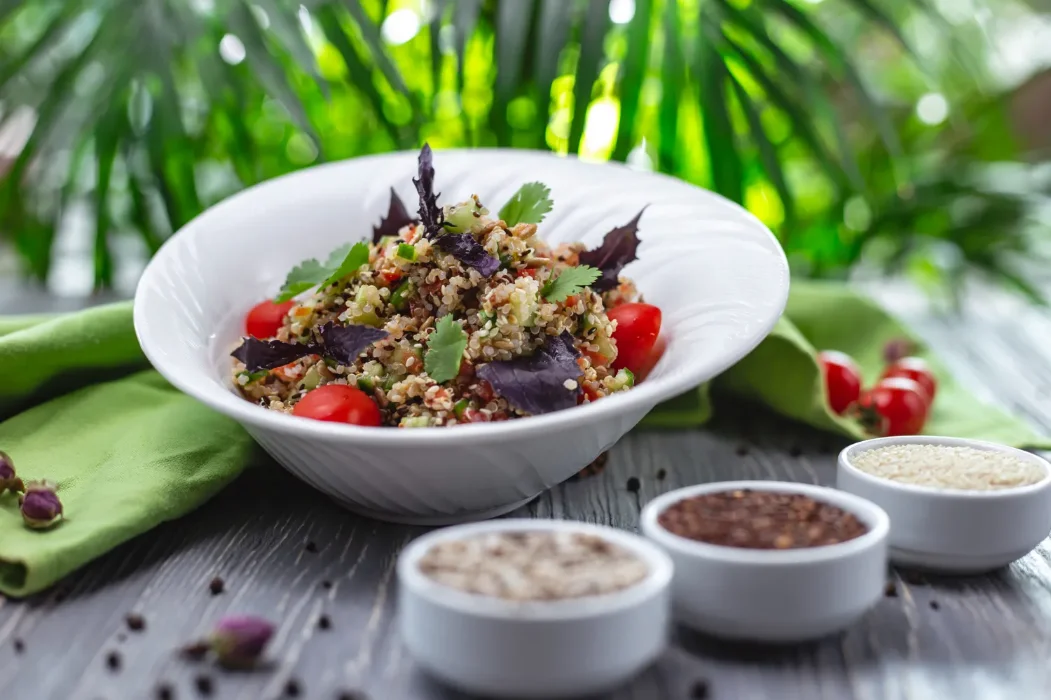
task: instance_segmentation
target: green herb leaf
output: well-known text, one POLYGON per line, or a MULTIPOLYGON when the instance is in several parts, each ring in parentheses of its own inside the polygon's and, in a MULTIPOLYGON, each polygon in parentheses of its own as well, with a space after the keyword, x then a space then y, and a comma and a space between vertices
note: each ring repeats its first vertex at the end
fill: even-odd
POLYGON ((601 270, 585 265, 566 268, 558 277, 551 280, 541 289, 541 295, 546 301, 559 302, 579 292, 584 288, 593 283, 601 274, 601 270))
MULTIPOLYGON (((367 243, 363 242, 359 242, 354 245, 346 252, 341 261, 322 283, 321 286, 323 287, 338 281, 355 272, 363 265, 367 264, 369 259, 369 247, 367 243)), ((331 266, 335 253, 330 258, 328 262, 331 266)))
POLYGON ((292 269, 287 275, 284 285, 275 299, 278 302, 288 301, 299 294, 319 284, 329 273, 329 269, 314 259, 308 259, 292 269))
POLYGON ((369 245, 363 242, 352 245, 348 244, 334 250, 323 264, 312 258, 301 263, 290 271, 281 290, 275 298, 275 302, 284 302, 318 285, 327 286, 349 275, 368 262, 369 254, 369 245))
POLYGON ((539 224, 547 213, 551 211, 553 203, 550 197, 550 189, 542 183, 538 182, 524 184, 501 209, 499 213, 500 218, 509 226, 513 226, 519 223, 528 223, 539 224))
POLYGON ((451 313, 439 318, 435 331, 428 340, 428 347, 425 357, 425 369, 429 376, 437 382, 441 383, 452 379, 458 375, 462 357, 468 341, 468 337, 465 331, 453 319, 451 313))

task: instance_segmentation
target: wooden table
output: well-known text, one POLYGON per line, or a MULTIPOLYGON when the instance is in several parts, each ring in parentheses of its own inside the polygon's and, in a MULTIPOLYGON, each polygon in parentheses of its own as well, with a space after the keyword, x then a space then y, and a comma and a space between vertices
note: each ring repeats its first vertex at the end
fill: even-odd
MULTIPOLYGON (((53 589, 24 601, 0 599, 0 697, 4 700, 117 700, 147 698, 370 698, 374 700, 433 700, 465 697, 431 682, 415 668, 396 635, 393 573, 397 552, 422 529, 384 524, 352 516, 268 462, 262 462, 199 511, 139 537, 68 578, 53 589), (175 651, 229 612, 262 614, 280 624, 269 653, 270 667, 250 673, 226 673, 181 659, 175 651), (142 615, 144 629, 130 630, 127 615, 142 615), (208 584, 221 576, 226 590, 215 595, 208 584)), ((861 622, 840 636, 801 646, 766 648, 723 643, 679 629, 674 647, 651 669, 610 698, 658 700, 777 698, 807 700, 883 699, 1034 700, 1051 697, 1051 547, 1045 546, 1002 572, 974 578, 936 578, 895 571, 896 594, 884 598, 861 622)), ((723 406, 715 423, 699 431, 633 432, 612 449, 607 470, 599 476, 564 484, 540 497, 514 515, 577 519, 635 530, 641 505, 663 491, 698 482, 737 478, 769 478, 831 484, 840 440, 747 408, 723 406)), ((957 320, 928 315, 914 294, 881 291, 879 295, 923 333, 968 386, 1051 432, 1051 357, 1046 350, 1051 318, 1003 297, 985 300, 957 320)))

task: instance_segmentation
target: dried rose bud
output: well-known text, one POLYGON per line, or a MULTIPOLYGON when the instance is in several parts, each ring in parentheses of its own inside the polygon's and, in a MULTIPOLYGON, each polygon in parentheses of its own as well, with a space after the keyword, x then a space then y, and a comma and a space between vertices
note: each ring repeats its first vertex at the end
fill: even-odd
POLYGON ((0 495, 9 490, 14 493, 24 491, 24 485, 21 479, 17 477, 12 459, 4 452, 0 450, 0 495))
POLYGON ((249 616, 233 616, 222 619, 210 638, 211 647, 221 665, 232 668, 249 668, 255 665, 261 656, 274 631, 273 624, 261 618, 249 616))
POLYGON ((45 529, 55 524, 61 518, 63 510, 62 505, 56 493, 57 485, 52 482, 43 481, 25 483, 25 493, 21 495, 19 499, 21 512, 26 526, 33 529, 45 529))

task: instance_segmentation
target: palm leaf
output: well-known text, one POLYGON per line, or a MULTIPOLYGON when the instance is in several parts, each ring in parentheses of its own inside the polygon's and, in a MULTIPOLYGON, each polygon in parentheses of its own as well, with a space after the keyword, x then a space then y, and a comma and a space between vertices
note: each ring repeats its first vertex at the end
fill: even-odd
MULTIPOLYGON (((279 0, 224 0, 208 8, 192 0, 70 0, 62 4, 0 0, 0 32, 32 25, 34 34, 0 47, 0 96, 8 122, 15 107, 29 107, 36 117, 27 142, 0 187, 0 235, 8 236, 33 276, 47 275, 55 229, 64 209, 86 198, 94 206, 96 283, 102 287, 116 277, 109 236, 126 226, 138 231, 150 250, 223 192, 295 169, 289 138, 304 133, 330 158, 419 145, 422 136, 447 146, 495 137, 498 144, 544 144, 553 101, 573 104, 566 149, 579 153, 588 127, 587 112, 608 51, 618 63, 615 88, 621 109, 611 156, 623 161, 640 138, 658 143, 657 168, 699 179, 738 201, 756 178, 765 177, 782 201, 792 234, 785 247, 813 262, 813 274, 843 276, 877 237, 904 266, 924 253, 926 241, 957 248, 959 264, 944 270, 948 280, 974 269, 1026 293, 1015 259, 1028 251, 1026 203, 929 176, 966 170, 982 156, 949 125, 913 134, 902 102, 875 96, 865 64, 836 24, 821 22, 824 13, 846 7, 908 49, 898 20, 921 12, 934 18, 953 52, 964 38, 923 0, 888 5, 880 0, 829 0, 815 9, 795 0, 702 0, 635 0, 635 15, 626 26, 610 27, 608 0, 432 0, 433 18, 424 34, 398 50, 389 48, 379 28, 391 5, 385 0, 312 0, 306 4, 324 40, 296 20, 298 4, 279 0), (870 230, 842 236, 842 201, 860 191, 876 207, 870 230), (470 108, 477 110, 491 89, 490 112, 463 128, 464 70, 472 71, 470 108), (536 117, 527 134, 511 131, 507 110, 532 99, 536 117), (438 44, 447 27, 452 31, 457 80, 439 86, 446 63, 438 44), (247 56, 228 64, 215 49, 228 33, 240 38, 247 56), (944 213, 967 201, 979 202, 979 213, 952 227, 944 213), (896 176, 900 171, 925 182, 909 200, 897 197, 896 176), (710 173, 691 168, 685 153, 702 136, 710 173), (653 80, 661 82, 661 98, 654 105, 646 100, 653 80), (218 189, 203 176, 218 169, 226 179, 218 189), (554 90, 572 78, 571 95, 554 90)), ((929 89, 939 89, 928 65, 929 89)))
POLYGON ((496 74, 493 107, 490 116, 490 123, 496 134, 498 145, 508 145, 510 141, 508 130, 507 109, 516 88, 520 81, 525 57, 525 47, 530 33, 521 29, 530 25, 534 8, 533 0, 517 0, 513 2, 501 2, 497 8, 496 37, 496 74))
POLYGON ((702 42, 699 48, 697 73, 699 78, 702 109, 702 120, 712 182, 715 190, 734 201, 743 202, 743 169, 736 145, 736 137, 727 105, 726 88, 728 73, 719 53, 710 42, 702 42))
POLYGON ((581 31, 580 51, 574 83, 574 106, 568 141, 570 153, 578 153, 585 126, 587 113, 595 81, 598 76, 600 64, 604 54, 604 39, 609 17, 609 0, 588 0, 587 6, 581 31))
POLYGON ((739 59, 751 77, 760 85, 769 101, 790 118, 794 132, 808 148, 832 182, 843 192, 851 189, 850 180, 843 166, 828 149, 818 134, 812 123, 813 116, 807 111, 807 107, 788 95, 758 60, 725 34, 718 34, 713 31, 711 37, 730 50, 735 57, 739 59))
MULTIPOLYGON (((401 73, 388 54, 382 43, 379 28, 366 14, 358 0, 348 0, 347 5, 351 16, 361 32, 364 41, 368 47, 370 55, 383 75, 392 88, 404 96, 410 103, 413 108, 413 114, 418 120, 421 107, 416 95, 410 92, 401 73)), ((381 18, 387 13, 385 9, 380 13, 381 18)))
POLYGON ((619 85, 621 108, 615 146, 612 156, 614 160, 624 161, 634 146, 634 133, 643 83, 648 68, 650 41, 650 25, 652 5, 653 0, 636 0, 635 13, 629 25, 627 51, 620 74, 619 85))
POLYGON ((537 106, 539 131, 538 145, 543 143, 550 112, 552 86, 558 70, 558 59, 568 40, 569 32, 571 3, 561 0, 541 0, 538 31, 536 33, 535 51, 534 80, 537 86, 538 102, 537 106))
MULTIPOLYGON (((662 20, 664 50, 661 65, 661 100, 658 110, 659 139, 658 146, 658 166, 661 171, 674 173, 677 169, 677 155, 679 151, 677 140, 679 106, 685 80, 684 52, 682 46, 682 28, 680 23, 678 1, 665 2, 662 20)), ((705 110, 712 108, 711 104, 705 104, 705 110)), ((704 81, 702 76, 702 93, 704 81)))
POLYGON ((790 231, 794 225, 795 215, 795 199, 787 183, 778 152, 762 124, 758 109, 745 89, 731 73, 727 72, 726 76, 732 85, 738 102, 744 115, 764 169, 781 200, 785 215, 786 229, 790 231))
POLYGON ((320 147, 320 138, 310 121, 303 104, 289 80, 287 73, 267 44, 267 40, 254 16, 245 2, 236 2, 231 9, 228 19, 232 28, 244 45, 248 62, 255 70, 260 80, 271 94, 275 96, 289 112, 298 127, 311 136, 320 147))
POLYGON ((412 140, 383 116, 384 99, 372 80, 371 72, 340 25, 339 19, 334 8, 327 5, 318 8, 316 15, 327 37, 342 58, 349 73, 351 82, 363 93, 370 104, 379 122, 395 144, 400 148, 407 148, 413 145, 412 140))

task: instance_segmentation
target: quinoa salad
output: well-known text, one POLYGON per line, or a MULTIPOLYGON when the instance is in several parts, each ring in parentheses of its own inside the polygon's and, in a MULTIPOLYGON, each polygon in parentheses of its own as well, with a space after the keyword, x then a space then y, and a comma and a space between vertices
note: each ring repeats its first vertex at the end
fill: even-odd
POLYGON ((548 244, 538 236, 538 226, 552 207, 548 189, 540 183, 526 184, 495 214, 477 197, 441 207, 433 190, 434 172, 430 148, 424 145, 414 183, 420 198, 419 212, 413 217, 392 188, 388 213, 374 229, 372 239, 337 249, 324 263, 309 259, 291 270, 279 295, 252 308, 246 319, 246 335, 233 353, 232 379, 239 394, 266 409, 317 419, 372 426, 429 427, 508 420, 572 407, 630 389, 659 357, 660 310, 641 302, 634 283, 619 272, 636 257, 638 224, 643 213, 608 233, 599 249, 589 250, 581 243, 548 244))

